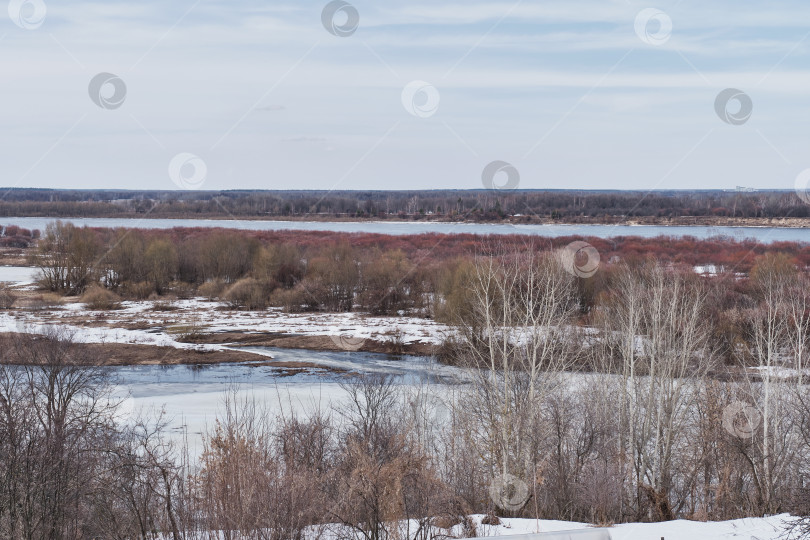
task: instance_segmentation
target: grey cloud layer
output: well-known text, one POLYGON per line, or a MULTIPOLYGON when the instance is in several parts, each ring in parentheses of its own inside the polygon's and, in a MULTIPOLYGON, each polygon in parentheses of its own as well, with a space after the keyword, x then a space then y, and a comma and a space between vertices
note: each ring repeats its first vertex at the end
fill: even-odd
POLYGON ((571 2, 543 5, 537 2, 355 3, 362 19, 357 33, 345 39, 327 34, 320 23, 321 2, 184 2, 50 2, 46 22, 36 31, 24 31, 6 20, 0 27, 0 68, 5 73, 0 108, 8 128, 0 135, 1 185, 72 187, 172 187, 166 166, 177 153, 190 152, 206 160, 208 188, 329 188, 339 182, 342 188, 422 189, 479 187, 481 167, 494 160, 507 160, 521 169, 521 187, 621 188, 670 187, 792 186, 795 170, 810 166, 802 162, 810 70, 807 65, 810 4, 777 1, 757 8, 723 0, 708 6, 670 1, 658 6, 673 18, 673 37, 659 48, 640 42, 633 29, 635 14, 649 5, 631 1, 571 2), (752 96, 755 106, 751 121, 737 130, 719 123, 712 106, 717 92, 728 87, 742 88, 752 96), (126 101, 118 110, 102 110, 87 99, 87 84, 99 72, 115 73, 127 83, 126 101), (441 106, 429 118, 416 118, 402 108, 400 92, 412 80, 430 81, 441 94, 441 106))

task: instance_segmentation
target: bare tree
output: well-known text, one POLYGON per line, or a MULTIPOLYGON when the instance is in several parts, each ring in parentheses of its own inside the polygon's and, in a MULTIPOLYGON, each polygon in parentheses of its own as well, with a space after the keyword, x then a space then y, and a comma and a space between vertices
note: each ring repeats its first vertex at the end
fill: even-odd
POLYGON ((780 505, 778 493, 785 485, 785 475, 797 451, 796 422, 791 399, 797 394, 791 390, 792 383, 776 372, 785 367, 801 367, 806 354, 807 332, 810 315, 806 312, 807 294, 799 289, 806 280, 800 277, 793 261, 783 254, 762 256, 752 271, 751 276, 757 306, 748 311, 748 347, 739 353, 744 368, 754 365, 756 376, 746 378, 746 397, 762 420, 752 427, 757 429, 750 434, 750 444, 740 444, 739 448, 750 466, 757 495, 757 506, 761 512, 775 512, 780 505))
POLYGON ((3 420, 0 424, 0 450, 7 458, 2 467, 3 484, 0 490, 6 511, 0 514, 0 530, 8 531, 10 537, 37 538, 78 538, 94 524, 82 507, 98 487, 98 469, 106 442, 116 430, 111 419, 116 405, 110 397, 104 374, 98 369, 87 367, 81 351, 73 346, 68 336, 57 331, 50 331, 44 336, 18 335, 14 344, 17 356, 25 365, 0 365, 0 406, 3 410, 3 420))
POLYGON ((609 349, 618 355, 621 387, 622 449, 634 507, 640 518, 672 519, 684 502, 683 496, 675 497, 677 484, 690 483, 689 470, 678 470, 679 452, 683 446, 702 380, 713 363, 713 353, 709 347, 710 328, 705 319, 706 292, 695 278, 664 267, 656 263, 648 262, 634 268, 627 266, 618 271, 610 302, 601 314, 604 337, 609 349))
POLYGON ((430 462, 429 457, 407 432, 407 425, 403 422, 400 395, 391 377, 371 375, 358 378, 343 386, 348 394, 348 405, 338 410, 344 420, 340 434, 341 443, 335 468, 326 485, 333 504, 326 515, 341 525, 332 532, 340 538, 359 538, 363 540, 385 540, 402 537, 429 538, 432 533, 432 518, 445 498, 444 489, 430 462), (415 529, 410 528, 415 521, 415 529))
POLYGON ((79 229, 70 223, 56 222, 48 224, 44 235, 37 245, 37 250, 31 261, 39 267, 43 285, 50 290, 70 294, 80 294, 89 285, 98 279, 95 267, 101 245, 95 232, 87 227, 79 229))
POLYGON ((461 399, 460 410, 464 416, 469 444, 476 448, 479 458, 489 465, 489 474, 492 478, 514 476, 534 485, 539 464, 538 441, 542 440, 541 405, 552 390, 561 383, 560 374, 573 367, 578 346, 573 320, 577 310, 575 278, 564 270, 556 254, 539 254, 527 251, 494 258, 480 258, 474 268, 469 286, 470 301, 459 328, 460 342, 455 362, 469 369, 474 383, 461 399))

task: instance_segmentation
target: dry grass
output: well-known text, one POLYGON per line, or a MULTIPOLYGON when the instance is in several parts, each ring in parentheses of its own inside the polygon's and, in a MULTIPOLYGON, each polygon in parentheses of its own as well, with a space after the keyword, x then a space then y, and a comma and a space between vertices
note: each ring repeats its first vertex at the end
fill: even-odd
POLYGON ((81 298, 88 308, 95 311, 120 309, 121 305, 121 299, 113 292, 101 287, 95 286, 90 288, 83 294, 81 298))

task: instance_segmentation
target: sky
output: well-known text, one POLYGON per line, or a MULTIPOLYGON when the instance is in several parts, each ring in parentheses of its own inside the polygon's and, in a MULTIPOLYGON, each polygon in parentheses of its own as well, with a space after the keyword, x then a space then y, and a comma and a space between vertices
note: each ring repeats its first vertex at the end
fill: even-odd
POLYGON ((1 185, 7 187, 146 189, 477 189, 490 186, 529 189, 732 189, 737 187, 792 189, 800 172, 810 168, 810 3, 802 1, 663 0, 654 4, 632 0, 463 0, 449 2, 410 0, 295 1, 213 0, 66 1, 10 0, 7 15, 0 9, 0 143, 1 185))

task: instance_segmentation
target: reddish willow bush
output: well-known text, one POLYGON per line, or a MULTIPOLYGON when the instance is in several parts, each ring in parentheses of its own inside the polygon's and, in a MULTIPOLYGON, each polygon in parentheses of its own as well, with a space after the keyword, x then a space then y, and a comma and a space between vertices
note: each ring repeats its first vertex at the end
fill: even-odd
MULTIPOLYGON (((50 225, 40 240, 33 260, 43 268, 43 285, 50 290, 67 294, 79 294, 97 282, 125 297, 140 298, 171 293, 185 298, 201 285, 200 294, 219 298, 240 309, 263 309, 267 304, 293 310, 350 311, 358 307, 379 315, 405 312, 437 316, 443 304, 465 288, 463 274, 474 257, 500 256, 506 253, 558 250, 583 237, 571 236, 552 238, 518 235, 425 234, 394 236, 378 234, 311 231, 243 231, 219 228, 176 228, 168 230, 89 229, 58 223, 50 225)), ((777 253, 785 255, 799 268, 810 267, 810 244, 784 242, 764 244, 751 240, 662 236, 648 239, 639 237, 583 238, 598 250, 603 268, 594 279, 582 280, 579 290, 582 313, 587 313, 604 290, 613 265, 620 260, 628 263, 650 259, 691 270, 693 266, 714 266, 718 274, 725 276, 747 275, 762 255, 777 253)))
MULTIPOLYGON (((176 228, 168 230, 143 230, 138 232, 146 238, 165 237, 176 243, 219 235, 256 240, 263 244, 293 244, 302 249, 317 249, 344 243, 361 252, 374 249, 386 251, 402 250, 410 259, 415 257, 422 262, 431 262, 473 255, 495 255, 505 252, 528 249, 541 250, 559 249, 577 240, 587 241, 598 250, 603 261, 608 261, 613 257, 623 258, 652 257, 664 262, 693 265, 713 265, 748 273, 757 257, 766 253, 785 253, 794 257, 801 266, 810 266, 810 244, 795 242, 760 243, 753 239, 738 240, 725 237, 716 237, 703 240, 689 236, 683 237, 661 236, 650 238, 627 236, 604 238, 571 235, 552 238, 522 235, 439 234, 435 233, 396 236, 372 233, 349 233, 318 231, 245 231, 221 228, 176 228)), ((111 238, 115 231, 108 229, 95 229, 101 237, 111 238)))
POLYGON ((31 230, 20 227, 16 225, 9 225, 4 227, 0 225, 0 247, 19 248, 25 248, 30 247, 33 242, 40 236, 40 230, 31 230))

